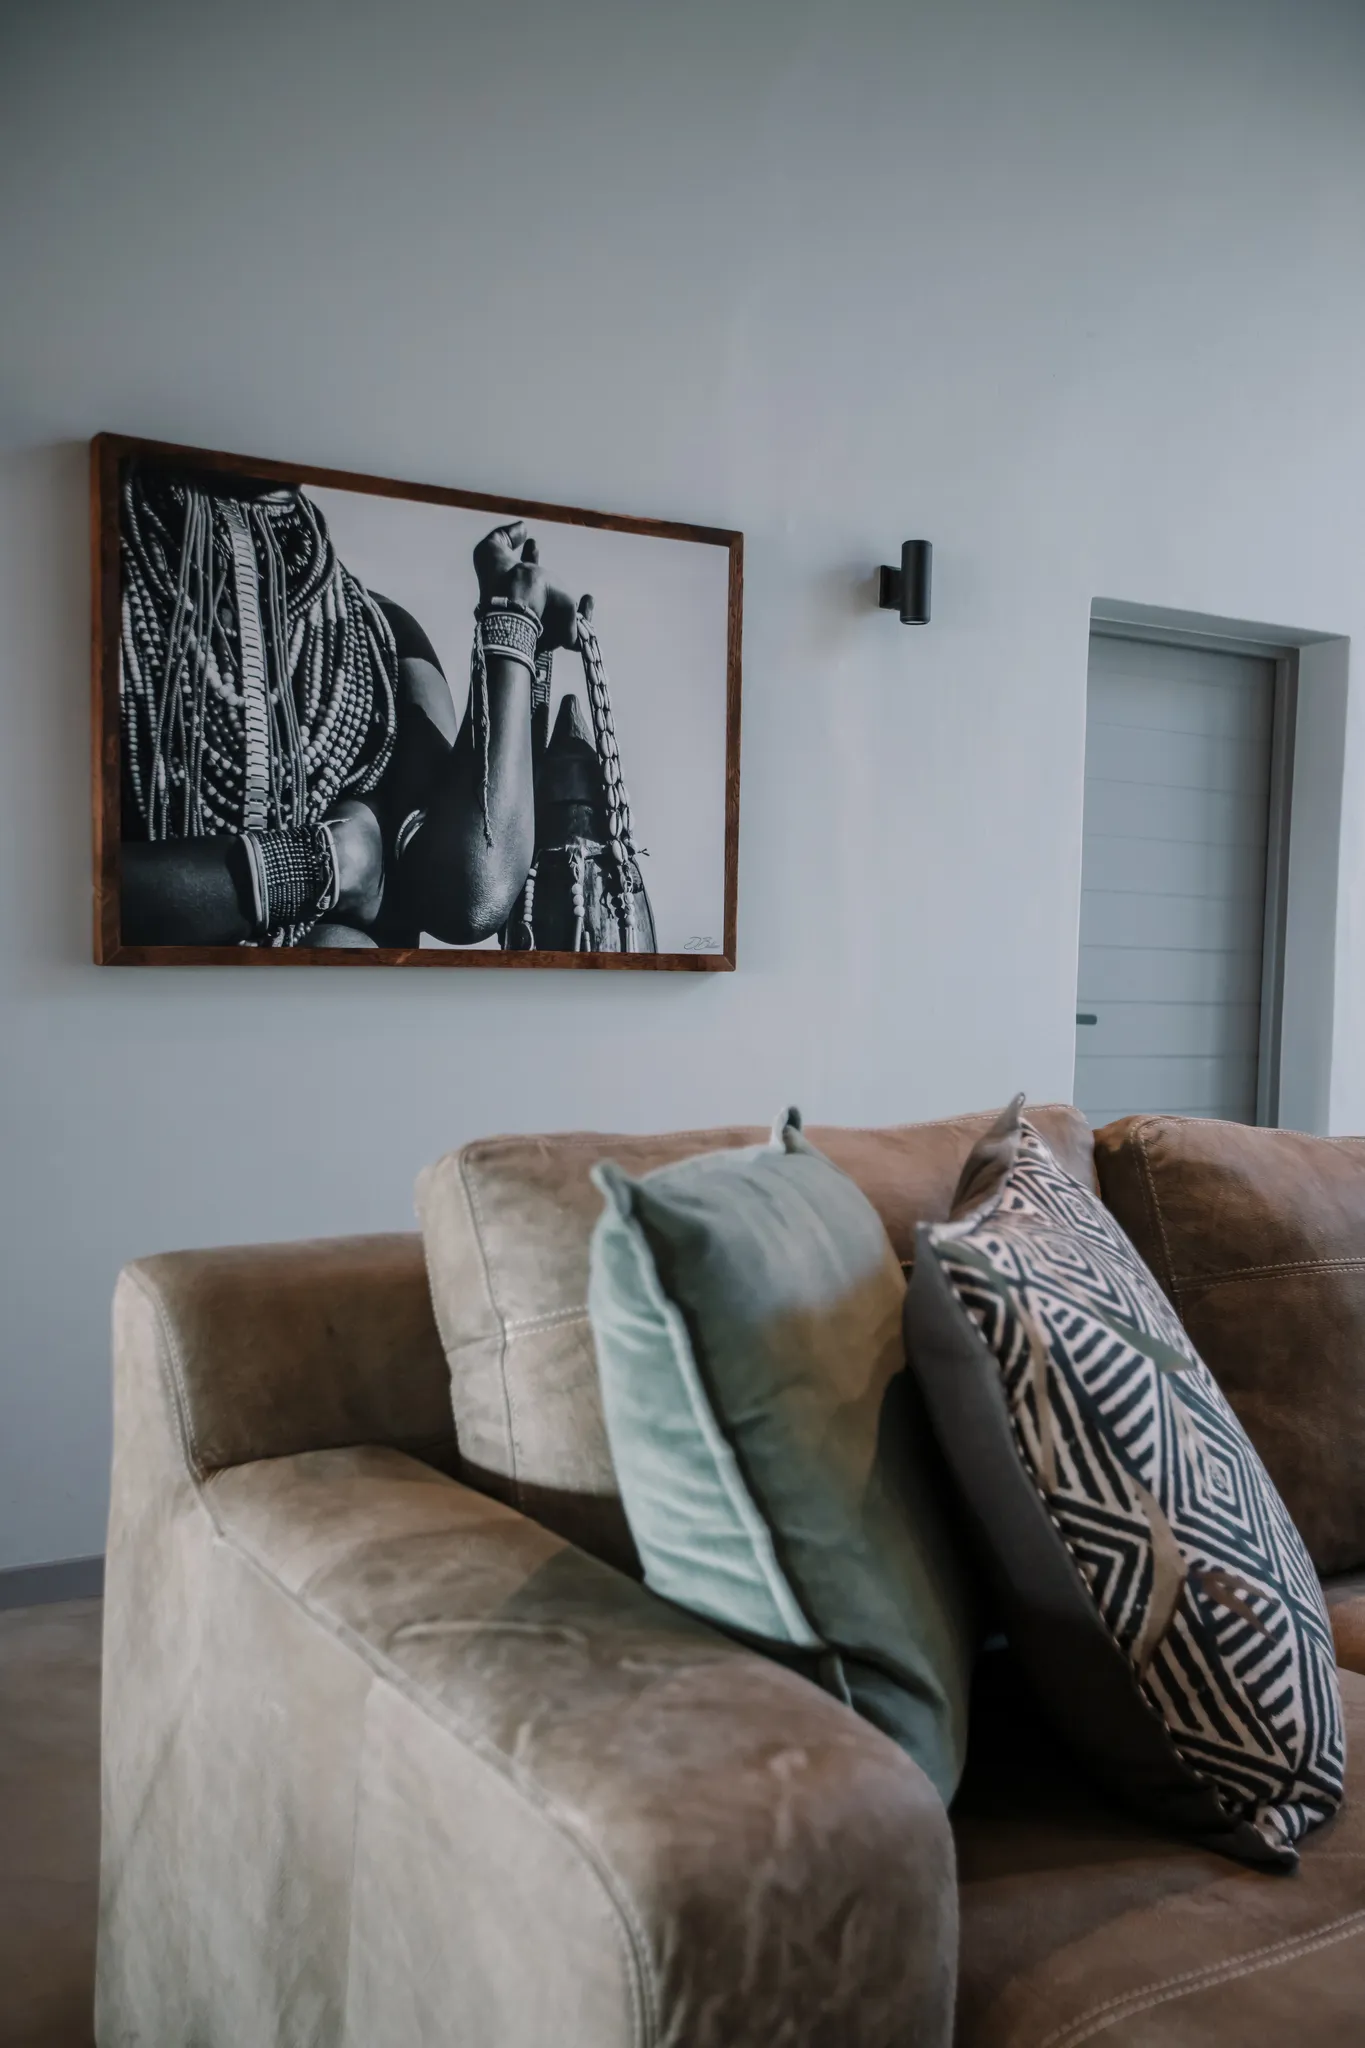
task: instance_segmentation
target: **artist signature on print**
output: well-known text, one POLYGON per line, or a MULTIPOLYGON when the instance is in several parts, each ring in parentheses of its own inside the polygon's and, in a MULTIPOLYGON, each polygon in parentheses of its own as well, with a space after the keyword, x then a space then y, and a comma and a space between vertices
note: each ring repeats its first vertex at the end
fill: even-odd
POLYGON ((719 943, 712 937, 708 935, 695 935, 688 938, 684 943, 683 950, 689 952, 696 952, 716 950, 719 943))

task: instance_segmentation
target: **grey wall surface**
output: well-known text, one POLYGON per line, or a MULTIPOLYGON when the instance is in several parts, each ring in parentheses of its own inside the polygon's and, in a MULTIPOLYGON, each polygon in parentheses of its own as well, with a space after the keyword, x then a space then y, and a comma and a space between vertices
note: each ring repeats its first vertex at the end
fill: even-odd
MULTIPOLYGON (((658 1127, 766 1117, 793 1099, 819 1120, 903 1120, 1071 1088, 1089 603, 1096 594, 1356 636, 1365 631, 1365 10, 1345 0, 589 0, 475 8, 461 0, 12 3, 0 10, 0 820, 0 994, 4 1023, 0 1567, 98 1551, 105 1507, 108 1293, 122 1259, 166 1246, 403 1226, 421 1162, 489 1129, 658 1127), (724 977, 95 970, 88 943, 86 437, 102 429, 745 529, 748 541, 739 973, 724 977), (936 543, 935 622, 909 630, 874 609, 873 571, 911 533, 936 543)), ((1365 1128, 1365 830, 1359 706, 1349 704, 1330 1122, 1365 1128)))

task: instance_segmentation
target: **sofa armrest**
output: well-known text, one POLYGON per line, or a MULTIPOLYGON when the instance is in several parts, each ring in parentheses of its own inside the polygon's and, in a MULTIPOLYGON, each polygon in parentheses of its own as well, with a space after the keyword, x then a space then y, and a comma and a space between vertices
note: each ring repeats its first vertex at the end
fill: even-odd
POLYGON ((134 1289, 154 1315, 159 1343, 121 1349, 119 1372, 158 1376, 184 1461, 197 1480, 220 1468, 306 1450, 359 1443, 394 1445, 450 1465, 455 1457, 448 1370, 432 1312, 420 1237, 413 1232, 163 1254, 135 1261, 120 1279, 120 1296, 134 1289))
POLYGON ((146 1259, 123 1274, 116 1303, 115 1459, 106 1586, 98 2037, 241 2048, 242 2042, 401 2041, 409 2048, 948 2048, 958 1933, 953 1854, 946 1812, 928 1780, 890 1741, 810 1683, 735 1644, 520 1514, 433 1469, 423 1442, 448 1431, 444 1358, 430 1318, 417 1239, 374 1239, 146 1259))
MULTIPOLYGON (((303 1702, 350 1690, 334 1669, 339 1650, 366 1673, 356 1755, 328 1734, 328 1795, 355 1781, 351 1895, 346 1907, 347 2039, 500 2043, 506 2048, 759 2048, 945 2048, 951 2032, 957 1937, 953 1852, 946 1813, 925 1774, 885 1737, 805 1679, 734 1643, 511 1509, 388 1450, 323 1452, 218 1472, 202 1495, 220 1539, 314 1631, 316 1684, 296 1652, 288 1683, 303 1702)), ((225 1781, 199 1787, 199 1809, 239 1814, 253 1787, 225 1781)), ((203 1761, 248 1756, 238 1699, 203 1761)), ((261 1749, 280 1750, 280 1673, 269 1675, 276 1720, 261 1725, 261 1749)), ((252 1650, 246 1639, 222 1652, 240 1663, 252 1650)), ((299 1706, 305 1740, 324 1739, 299 1706)), ((226 1585, 213 1610, 232 1609, 226 1585)))

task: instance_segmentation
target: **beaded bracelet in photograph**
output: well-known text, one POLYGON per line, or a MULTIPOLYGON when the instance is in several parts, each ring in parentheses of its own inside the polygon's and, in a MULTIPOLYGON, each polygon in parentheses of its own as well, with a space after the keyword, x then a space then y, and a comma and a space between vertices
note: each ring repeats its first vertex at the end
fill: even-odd
POLYGON ((296 925, 313 921, 335 907, 339 892, 339 879, 334 842, 327 824, 243 833, 241 839, 251 880, 256 929, 264 937, 296 925))
POLYGON ((477 609, 476 616, 485 658, 497 654, 517 659, 534 672, 542 622, 532 611, 495 597, 477 609))

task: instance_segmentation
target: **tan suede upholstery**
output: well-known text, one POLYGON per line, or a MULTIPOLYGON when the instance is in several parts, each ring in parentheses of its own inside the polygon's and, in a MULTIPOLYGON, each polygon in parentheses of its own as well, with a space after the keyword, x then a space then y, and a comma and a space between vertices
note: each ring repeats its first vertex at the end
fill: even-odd
MULTIPOLYGON (((1306 1844, 1296 1878, 1268 1876, 1159 1837, 1094 1798, 1011 1687, 1008 1660, 984 1660, 964 1785, 953 1834, 927 1779, 896 1747, 822 1691, 720 1636, 516 1510, 452 1478, 446 1371, 415 1240, 399 1238, 168 1256, 129 1269, 115 1299, 115 1458, 107 1567, 101 1909, 96 2026, 99 2048, 943 2048, 1240 2048, 1248 2041, 1345 2048, 1365 2037, 1365 1676, 1343 1682, 1352 1743, 1347 1812, 1306 1844)), ((473 1305, 448 1295, 442 1312, 486 1397, 519 1405, 479 1442, 551 1457, 553 1439, 524 1408, 540 1371, 578 1459, 557 1481, 571 1498, 586 1468, 610 1505, 594 1391, 585 1420, 552 1348, 521 1357, 523 1337, 581 1323, 582 1170, 609 1143, 632 1171, 653 1141, 502 1141, 465 1169, 447 1161, 427 1183, 425 1209, 440 1231, 455 1192, 482 1215, 446 1253, 465 1262, 473 1305), (516 1211, 529 1233, 549 1226, 546 1268, 517 1236, 516 1211)), ((933 1133, 898 1171, 908 1134, 843 1134, 868 1180, 905 1178, 893 1236, 914 1212, 941 1214, 980 1118, 933 1133)), ((1328 1585, 1339 1644, 1365 1662, 1365 1574, 1328 1585)))
POLYGON ((1294 2044, 1294 2048, 1353 2048, 1365 2038, 1365 1678, 1346 1672, 1342 1678, 1350 1763, 1346 1809, 1335 1822, 1304 1840, 1300 1871, 1291 1879, 1238 1867, 1216 1854, 1163 1838, 1091 1795, 1011 1683, 986 1696, 974 1718, 967 1779, 955 1808, 963 1924, 956 2048, 1073 2048, 1095 2040, 1105 2048, 1247 2048, 1247 2044, 1294 2044))
POLYGON ((1365 1674, 1365 1573, 1354 1573, 1326 1579, 1324 1587, 1339 1666, 1365 1674))
POLYGON ((236 1255, 238 1303, 214 1294, 225 1254, 178 1255, 129 1269, 116 1301, 116 1441, 107 1589, 102 1888, 97 2025, 100 2048, 451 2048, 714 2048, 781 2040, 828 2048, 946 2047, 953 1992, 956 1908, 947 1817, 926 1778, 895 1746, 821 1690, 715 1634, 519 1515, 386 1445, 298 1452, 299 1419, 313 1407, 328 1438, 354 1413, 408 1440, 427 1415, 426 1397, 391 1382, 430 1364, 409 1342, 424 1284, 411 1260, 406 1304, 391 1261, 374 1258, 372 1299, 343 1341, 319 1341, 368 1254, 345 1242, 236 1255), (240 1440, 264 1459, 233 1465, 220 1457, 232 1388, 248 1394, 240 1440), (244 1328, 260 1339, 247 1375, 237 1348, 244 1328), (338 1408, 338 1360, 351 1406, 338 1408))
POLYGON ((1167 1117, 1123 1118, 1096 1134, 1095 1155, 1102 1195, 1161 1283, 1258 1450, 1321 1572, 1333 1574, 1365 1565, 1365 1138, 1325 1139, 1228 1123, 1167 1117))
POLYGON ((447 1465, 455 1458, 448 1375, 430 1311, 420 1238, 407 1234, 222 1249, 146 1258, 137 1267, 161 1318, 172 1394, 190 1465, 200 1478, 222 1466, 334 1445, 382 1442, 447 1465))
MULTIPOLYGON (((613 1157, 632 1177, 697 1152, 758 1142, 766 1130, 735 1127, 649 1137, 588 1133, 487 1139, 444 1157, 423 1175, 417 1189, 436 1315, 448 1358, 457 1432, 467 1477, 624 1570, 636 1569, 635 1555, 616 1486, 603 1422, 586 1300, 589 1239, 602 1202, 587 1175, 597 1159, 613 1157)), ((855 1180, 879 1210, 901 1260, 912 1259, 916 1223, 946 1217, 963 1162, 994 1116, 989 1113, 881 1130, 814 1127, 807 1136, 855 1180)), ((1027 1111, 1068 1170, 1094 1185, 1090 1127, 1073 1107, 1053 1105, 1027 1111)))

